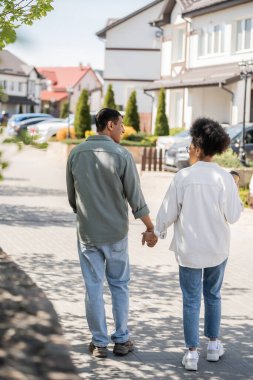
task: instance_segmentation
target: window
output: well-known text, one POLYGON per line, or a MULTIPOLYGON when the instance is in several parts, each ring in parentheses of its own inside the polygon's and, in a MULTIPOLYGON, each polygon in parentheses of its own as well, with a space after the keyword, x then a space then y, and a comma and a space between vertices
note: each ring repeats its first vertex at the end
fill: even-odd
POLYGON ((248 131, 246 133, 245 140, 246 144, 253 144, 253 130, 248 131))
POLYGON ((242 20, 238 20, 236 26, 236 50, 239 51, 252 48, 253 42, 252 44, 253 38, 252 34, 253 32, 253 23, 251 18, 250 18, 242 20))
POLYGON ((222 53, 224 52, 224 26, 222 25, 215 25, 215 26, 203 29, 200 30, 198 40, 198 44, 199 44, 198 48, 199 56, 203 56, 208 55, 222 53))
POLYGON ((6 89, 7 87, 7 82, 8 81, 4 80, 0 82, 0 86, 2 89, 6 89))
POLYGON ((22 92, 22 84, 20 81, 18 84, 18 91, 21 92, 22 92))
POLYGON ((182 61, 184 58, 184 38, 185 32, 184 34, 184 29, 176 29, 174 30, 173 43, 173 61, 175 62, 182 61))
POLYGON ((205 34, 203 30, 204 29, 201 29, 199 35, 198 51, 198 55, 201 56, 203 56, 205 53, 205 34))
POLYGON ((12 80, 10 88, 12 90, 10 91, 14 91, 15 87, 15 84, 12 80))

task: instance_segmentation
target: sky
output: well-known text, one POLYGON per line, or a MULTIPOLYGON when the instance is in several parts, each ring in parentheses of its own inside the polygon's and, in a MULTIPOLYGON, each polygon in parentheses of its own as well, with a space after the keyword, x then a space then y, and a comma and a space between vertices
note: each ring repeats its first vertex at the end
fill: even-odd
POLYGON ((104 28, 108 18, 121 18, 148 4, 154 0, 55 0, 53 3, 54 10, 50 12, 47 16, 37 21, 31 26, 22 26, 17 31, 18 38, 14 44, 8 45, 6 49, 12 52, 29 65, 40 67, 41 66, 76 66, 82 63, 83 65, 90 64, 93 69, 104 69, 104 42, 96 36, 96 32, 104 28))

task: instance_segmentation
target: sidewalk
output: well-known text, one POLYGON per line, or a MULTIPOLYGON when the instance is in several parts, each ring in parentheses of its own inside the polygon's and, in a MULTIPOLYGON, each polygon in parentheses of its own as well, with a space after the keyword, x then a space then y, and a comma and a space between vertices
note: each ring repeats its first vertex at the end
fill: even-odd
MULTIPOLYGON (((69 342, 72 355, 81 377, 88 379, 154 379, 213 379, 253 379, 253 267, 252 242, 253 210, 246 210, 238 223, 231 227, 232 238, 231 253, 226 273, 223 291, 223 306, 222 337, 226 350, 226 354, 219 363, 208 363, 205 359, 205 338, 201 340, 199 369, 196 374, 184 370, 180 364, 183 352, 182 311, 181 294, 178 284, 177 266, 173 253, 167 250, 172 234, 172 228, 168 233, 168 238, 152 249, 141 247, 140 237, 143 230, 142 224, 130 215, 130 257, 132 268, 130 315, 129 327, 137 350, 121 360, 111 355, 105 360, 91 358, 87 352, 87 346, 91 338, 84 319, 83 286, 76 250, 75 217, 68 206, 65 187, 65 164, 63 156, 55 152, 53 143, 47 152, 29 148, 17 154, 15 146, 6 148, 11 167, 5 173, 6 180, 0 184, 0 245, 37 283, 46 293, 60 316, 65 335, 69 342)), ((141 177, 142 187, 153 216, 155 216, 168 185, 173 177, 174 173, 143 173, 141 177)), ((107 289, 105 299, 110 333, 113 327, 109 293, 107 289)))

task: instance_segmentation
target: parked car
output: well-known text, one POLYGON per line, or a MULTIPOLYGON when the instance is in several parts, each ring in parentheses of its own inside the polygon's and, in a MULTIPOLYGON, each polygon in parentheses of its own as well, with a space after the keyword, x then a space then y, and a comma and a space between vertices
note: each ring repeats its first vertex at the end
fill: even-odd
POLYGON ((44 121, 48 121, 52 119, 50 118, 45 118, 45 116, 41 117, 30 118, 25 120, 21 122, 15 127, 15 131, 17 135, 20 135, 22 132, 27 131, 28 127, 29 127, 33 126, 44 121))
MULTIPOLYGON (((189 135, 189 137, 184 139, 183 141, 174 143, 170 148, 165 151, 164 163, 165 169, 173 168, 180 169, 188 166, 189 164, 188 160, 189 156, 187 152, 187 148, 190 144, 191 139, 189 135)), ((231 141, 230 146, 234 153, 239 154, 239 150, 242 139, 242 123, 239 123, 233 126, 225 128, 230 137, 231 141)), ((246 158, 252 160, 253 160, 253 122, 245 124, 245 144, 246 158)))
MULTIPOLYGON (((226 129, 228 134, 229 134, 231 141, 231 147, 234 152, 238 155, 239 153, 239 149, 242 142, 242 137, 243 133, 242 130, 243 126, 242 123, 240 123, 226 129)), ((245 146, 246 158, 252 160, 253 160, 253 122, 249 123, 245 123, 245 146)))
POLYGON ((19 124, 24 121, 28 119, 41 117, 48 118, 46 119, 52 118, 52 115, 40 113, 23 113, 21 114, 16 114, 12 115, 7 124, 7 133, 9 136, 13 136, 17 135, 17 133, 16 129, 19 124))
MULTIPOLYGON (((52 137, 56 136, 57 132, 61 129, 66 128, 68 128, 68 125, 73 126, 74 122, 74 115, 70 113, 70 117, 68 120, 68 117, 64 119, 56 118, 55 118, 39 123, 35 126, 28 127, 28 132, 32 135, 37 137, 36 140, 38 143, 42 143, 47 141, 52 137)), ((95 118, 95 113, 91 113, 91 130, 95 132, 96 131, 95 118)))
POLYGON ((181 169, 185 167, 189 166, 189 154, 186 147, 190 145, 191 139, 189 135, 186 139, 185 137, 184 140, 180 142, 177 142, 171 145, 170 148, 166 149, 164 159, 164 166, 165 170, 170 168, 181 169))
POLYGON ((173 145, 175 143, 180 142, 185 140, 183 139, 188 139, 189 135, 189 130, 185 130, 173 136, 162 136, 158 137, 156 145, 157 148, 162 149, 167 149, 173 145))
POLYGON ((64 119, 58 118, 53 118, 49 120, 46 120, 42 122, 32 126, 28 127, 28 133, 31 135, 36 136, 36 140, 38 143, 42 143, 48 141, 49 138, 56 136, 57 133, 60 129, 67 128, 69 124, 72 128, 74 121, 74 116, 72 113, 68 119, 68 117, 64 119))

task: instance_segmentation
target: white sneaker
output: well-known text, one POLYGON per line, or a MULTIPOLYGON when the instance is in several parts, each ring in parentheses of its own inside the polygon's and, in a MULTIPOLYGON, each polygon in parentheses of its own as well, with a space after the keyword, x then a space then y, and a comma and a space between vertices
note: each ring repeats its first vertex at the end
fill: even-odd
POLYGON ((192 351, 188 350, 185 354, 182 360, 182 365, 188 370, 197 371, 198 367, 197 369, 198 364, 199 356, 197 351, 192 351))
POLYGON ((211 361, 215 362, 219 360, 222 355, 223 357, 224 351, 224 349, 222 343, 218 340, 214 341, 209 341, 207 348, 207 361, 211 361))

